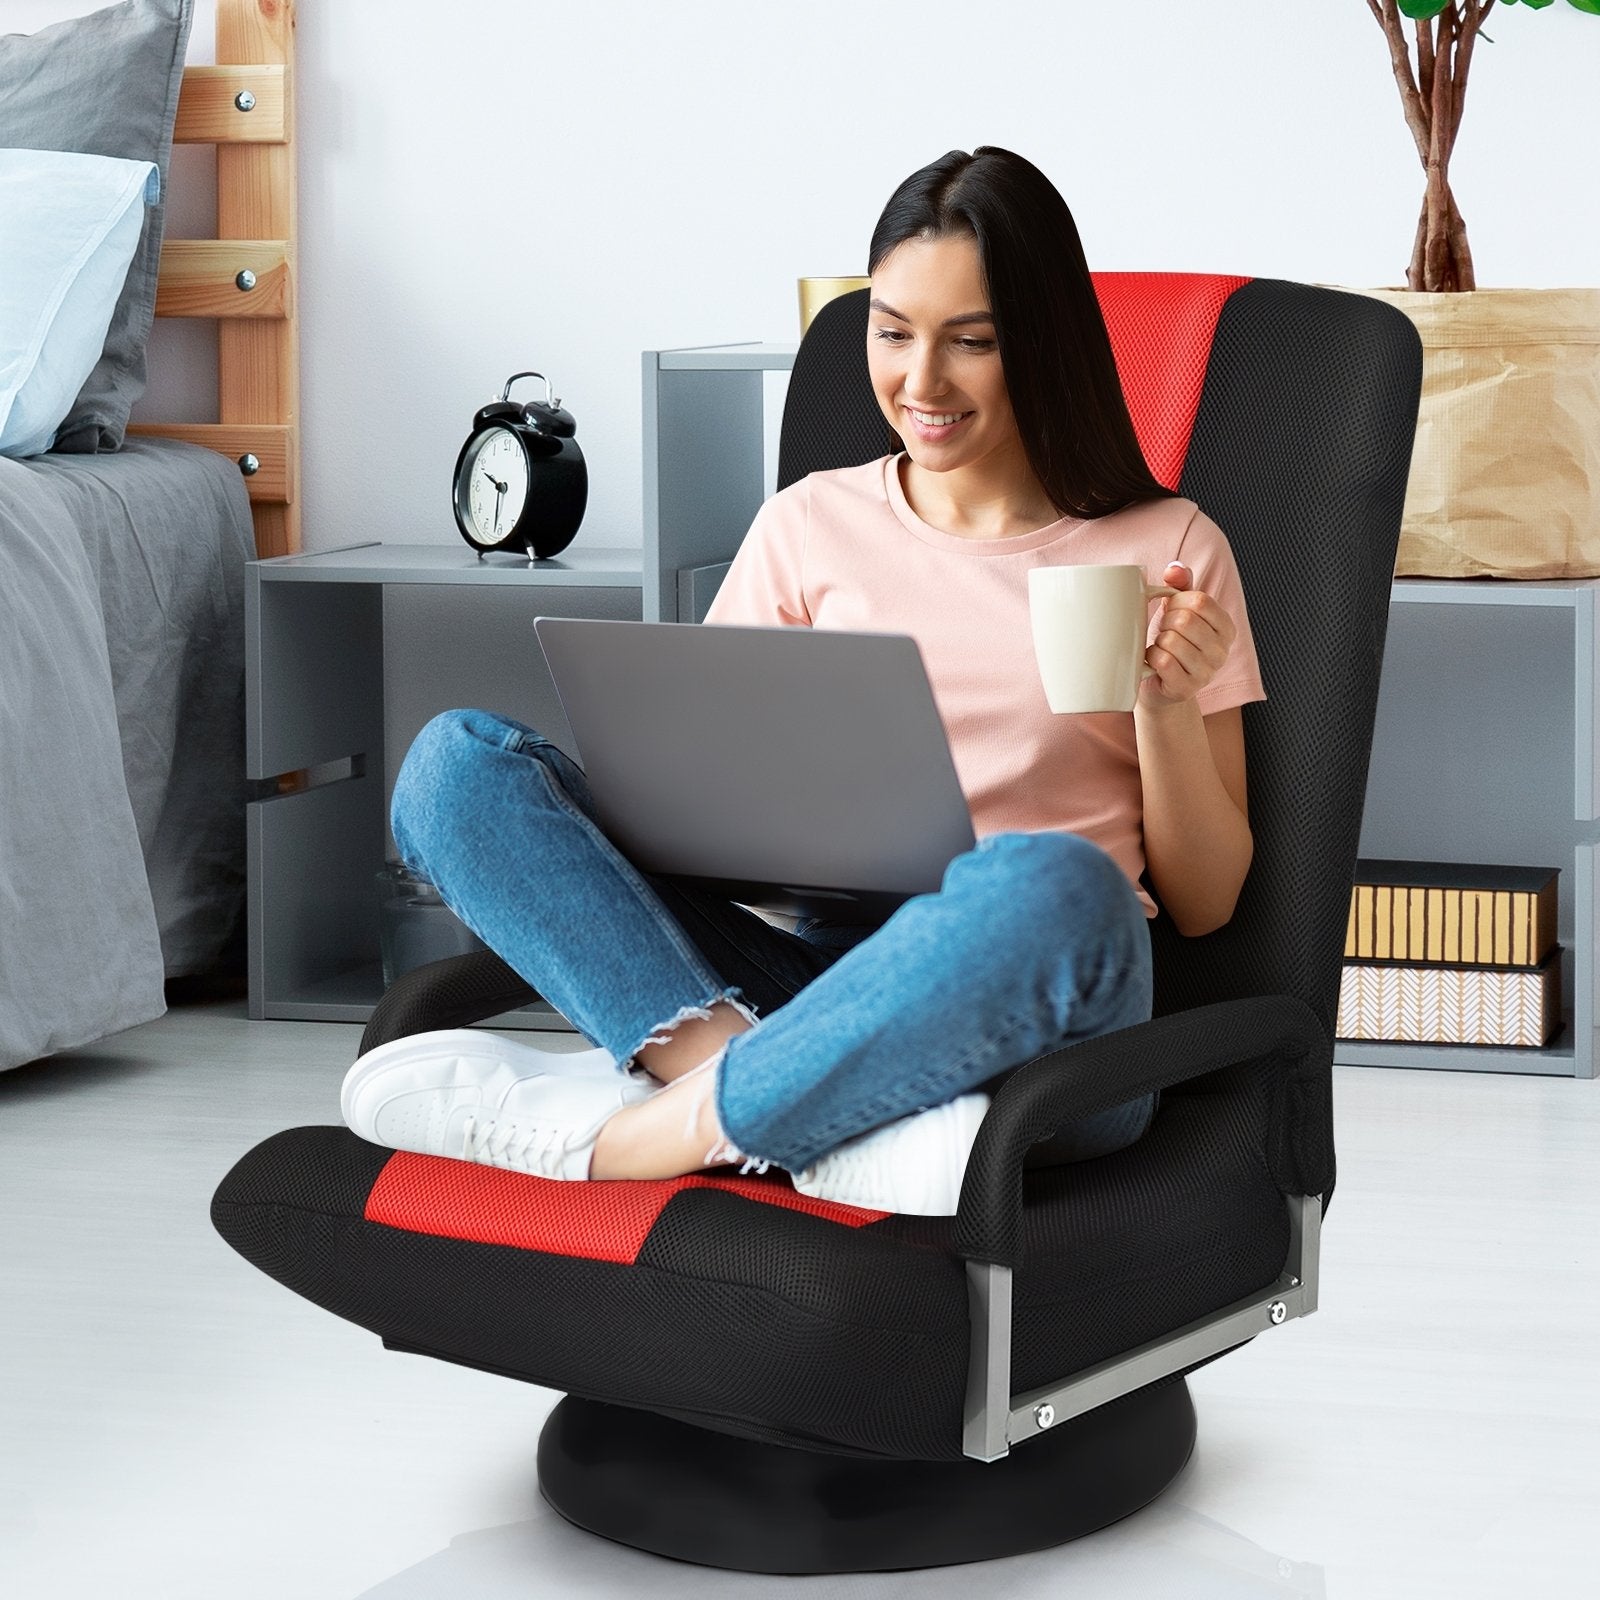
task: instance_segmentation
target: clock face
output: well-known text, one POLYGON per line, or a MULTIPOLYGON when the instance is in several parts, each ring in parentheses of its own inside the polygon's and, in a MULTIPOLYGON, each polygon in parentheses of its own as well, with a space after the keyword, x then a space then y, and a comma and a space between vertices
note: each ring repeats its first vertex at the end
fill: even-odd
POLYGON ((473 535, 481 544, 495 545, 508 536, 522 515, 530 487, 526 457, 518 439, 507 429, 493 426, 485 431, 463 465, 463 481, 458 490, 458 505, 473 535))

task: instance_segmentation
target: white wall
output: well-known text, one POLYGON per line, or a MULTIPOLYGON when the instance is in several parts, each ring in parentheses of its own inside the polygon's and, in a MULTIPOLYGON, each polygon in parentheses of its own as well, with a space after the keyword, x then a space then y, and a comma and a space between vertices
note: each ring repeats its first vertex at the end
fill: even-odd
MULTIPOLYGON (((454 544, 447 480, 471 415, 519 367, 548 371, 576 418, 591 473, 590 507, 576 545, 637 545, 641 537, 640 350, 797 335, 796 277, 862 271, 871 227, 897 181, 950 148, 995 143, 1023 152, 1053 178, 1073 209, 1093 268, 1231 272, 1364 286, 1402 283, 1422 193, 1422 173, 1401 113, 1384 39, 1364 0, 1131 0, 815 1, 788 7, 742 0, 455 0, 298 0, 305 542, 313 550, 369 538, 454 544)), ((1600 284, 1600 215, 1593 174, 1592 99, 1600 68, 1600 21, 1560 3, 1544 11, 1498 7, 1477 49, 1452 177, 1482 286, 1600 284)), ((144 416, 180 415, 202 393, 203 335, 161 329, 144 416)), ((0 0, 3 26, 23 30, 92 7, 72 0, 0 0)), ((191 59, 210 59, 210 25, 200 23, 191 59)))

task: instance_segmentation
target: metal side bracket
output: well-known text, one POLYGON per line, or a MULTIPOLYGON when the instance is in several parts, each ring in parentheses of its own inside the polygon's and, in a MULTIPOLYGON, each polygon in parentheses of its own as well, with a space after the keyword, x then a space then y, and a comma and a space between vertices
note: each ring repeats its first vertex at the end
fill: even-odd
POLYGON ((1060 1382, 1017 1396, 1010 1392, 1013 1269, 988 1263, 967 1262, 971 1336, 963 1434, 963 1454, 987 1462, 1007 1455, 1010 1447, 1147 1384, 1184 1369, 1252 1337, 1317 1309, 1321 1196, 1286 1196, 1292 1230, 1285 1268, 1275 1284, 1121 1356, 1111 1358, 1060 1382))

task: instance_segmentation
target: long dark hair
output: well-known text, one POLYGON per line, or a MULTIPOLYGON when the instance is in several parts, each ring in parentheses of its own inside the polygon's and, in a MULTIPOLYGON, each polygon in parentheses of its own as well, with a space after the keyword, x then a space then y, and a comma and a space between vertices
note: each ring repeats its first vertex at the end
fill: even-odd
POLYGON ((1001 147, 983 146, 970 153, 954 150, 908 177, 898 187, 880 215, 869 246, 869 276, 895 247, 909 239, 971 235, 976 241, 1011 406, 1029 464, 1048 497, 1061 514, 1094 519, 1142 500, 1175 496, 1150 471, 1138 442, 1117 371, 1108 333, 1071 211, 1048 177, 1024 158, 1001 147))

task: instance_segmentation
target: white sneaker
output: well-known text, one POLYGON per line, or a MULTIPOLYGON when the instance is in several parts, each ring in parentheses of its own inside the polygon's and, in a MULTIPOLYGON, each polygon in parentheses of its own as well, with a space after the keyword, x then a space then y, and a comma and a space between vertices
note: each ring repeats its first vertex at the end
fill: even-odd
POLYGON ((345 1075, 340 1104, 346 1124, 359 1136, 390 1148, 467 1160, 549 1178, 586 1179, 598 1130, 618 1109, 648 1097, 658 1087, 650 1080, 609 1071, 600 1076, 591 1060, 575 1075, 559 1071, 561 1056, 477 1028, 424 1032, 389 1042, 362 1055, 345 1075))
POLYGON ((888 1212, 952 1216, 957 1210, 966 1163, 991 1100, 987 1094, 972 1093, 935 1107, 924 1109, 851 1139, 792 1178, 795 1191, 809 1196, 888 1212))

